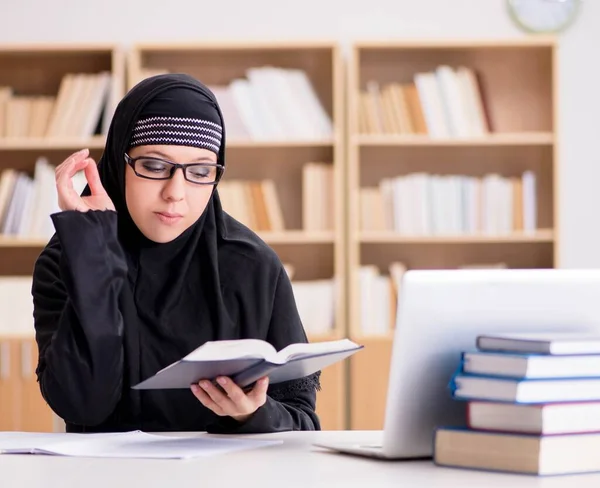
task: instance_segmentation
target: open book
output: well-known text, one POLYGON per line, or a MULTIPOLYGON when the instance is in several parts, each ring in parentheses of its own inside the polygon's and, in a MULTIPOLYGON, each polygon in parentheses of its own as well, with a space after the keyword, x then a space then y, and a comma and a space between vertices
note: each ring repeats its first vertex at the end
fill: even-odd
POLYGON ((213 380, 220 376, 229 376, 239 387, 247 387, 263 376, 268 376, 271 384, 292 380, 308 376, 332 364, 347 358, 363 347, 347 339, 323 342, 291 344, 278 352, 270 343, 255 339, 241 339, 226 341, 214 341, 208 342, 196 349, 180 360, 159 371, 153 376, 134 386, 133 389, 174 389, 189 388, 191 384, 204 379, 213 380))

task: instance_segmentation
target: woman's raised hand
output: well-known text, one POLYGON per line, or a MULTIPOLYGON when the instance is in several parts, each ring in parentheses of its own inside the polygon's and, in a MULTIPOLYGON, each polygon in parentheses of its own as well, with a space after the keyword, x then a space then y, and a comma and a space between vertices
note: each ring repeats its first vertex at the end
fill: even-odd
POLYGON ((102 185, 95 161, 89 157, 89 149, 85 149, 73 154, 57 167, 55 173, 55 177, 58 195, 58 202, 61 210, 74 210, 82 212, 86 212, 89 210, 115 210, 114 204, 110 198, 102 185), (82 197, 74 189, 72 180, 75 174, 84 169, 86 179, 91 191, 91 195, 82 197))

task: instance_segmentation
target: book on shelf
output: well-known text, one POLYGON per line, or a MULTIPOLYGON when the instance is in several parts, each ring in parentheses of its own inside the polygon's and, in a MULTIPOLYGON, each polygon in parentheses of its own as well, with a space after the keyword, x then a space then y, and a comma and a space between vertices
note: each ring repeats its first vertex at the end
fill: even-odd
MULTIPOLYGON (((219 184, 218 191, 224 210, 233 217, 245 225, 256 231, 283 231, 287 229, 280 200, 280 191, 273 179, 252 180, 232 179, 224 178, 219 184)), ((303 165, 302 172, 302 228, 306 231, 330 231, 334 229, 334 195, 333 166, 327 163, 309 162, 303 165)))
MULTIPOLYGON (((306 71, 298 68, 286 68, 269 65, 261 65, 246 69, 243 77, 239 75, 228 83, 207 85, 218 100, 224 119, 228 141, 260 141, 327 140, 333 138, 333 122, 318 95, 306 71)), ((138 81, 157 74, 168 73, 169 69, 157 68, 143 68, 134 81, 138 81)))
POLYGON ((268 376, 271 384, 297 379, 310 375, 352 355, 364 347, 347 339, 321 342, 291 344, 278 351, 268 342, 256 339, 241 339, 237 340, 217 341, 208 341, 184 357, 159 371, 131 388, 138 389, 187 389, 192 384, 204 379, 215 381, 218 376, 228 376, 239 386, 244 388, 253 384, 261 377, 268 376))
POLYGON ((16 88, 6 86, 0 87, 0 138, 87 138, 97 134, 106 134, 112 115, 112 75, 108 72, 103 71, 96 73, 68 73, 63 76, 57 93, 53 95, 20 95, 16 88))
MULTIPOLYGON (((0 235, 24 239, 36 239, 45 240, 50 238, 54 233, 54 229, 50 216, 51 214, 59 211, 55 179, 55 169, 44 156, 36 159, 33 177, 25 172, 12 169, 5 169, 0 172, 0 235)), ((73 177, 73 184, 76 191, 80 194, 87 184, 84 173, 80 172, 73 177)))
POLYGON ((286 228, 278 192, 274 180, 270 179, 251 181, 236 179, 224 179, 219 182, 218 191, 222 206, 224 211, 243 224, 255 231, 282 231, 286 228))
POLYGON ((537 223, 536 174, 528 169, 519 177, 506 177, 493 173, 478 177, 463 175, 443 175, 418 172, 392 177, 384 177, 376 187, 365 187, 360 189, 360 227, 362 231, 392 231, 402 235, 420 235, 425 236, 463 234, 481 234, 490 235, 509 234, 513 232, 535 233, 537 223))
POLYGON ((335 199, 334 168, 332 164, 313 162, 308 162, 303 166, 302 173, 302 215, 303 229, 307 231, 330 231, 334 229, 335 225, 334 219, 335 213, 335 199))
POLYGON ((464 428, 437 426, 434 437, 434 460, 438 465, 542 475, 600 471, 600 463, 594 454, 600 447, 600 357, 598 336, 587 333, 549 332, 482 334, 475 339, 476 351, 463 351, 458 370, 452 376, 451 391, 454 398, 466 404, 466 420, 464 428), (577 345, 566 349, 557 348, 553 353, 549 345, 553 343, 577 345))
POLYGON ((31 274, 28 276, 0 276, 0 308, 3 312, 0 321, 0 336, 27 335, 33 336, 34 332, 33 313, 33 302, 31 292, 33 281, 31 274))
POLYGON ((400 296, 403 276, 407 269, 405 264, 401 262, 391 262, 388 268, 389 275, 381 274, 378 267, 373 265, 364 265, 359 268, 358 273, 360 296, 360 333, 369 336, 387 336, 395 327, 397 307, 400 296))
POLYGON ((404 82, 381 82, 371 79, 367 80, 364 89, 359 92, 358 101, 358 119, 360 134, 395 135, 427 135, 433 138, 474 137, 486 135, 492 130, 491 118, 485 96, 481 75, 473 69, 463 66, 453 67, 446 65, 440 65, 434 70, 415 73, 411 80, 404 82))
POLYGON ((292 287, 298 312, 305 331, 308 336, 322 336, 332 332, 334 328, 335 318, 335 308, 336 302, 335 295, 336 287, 334 279, 315 279, 313 280, 292 280, 292 287))

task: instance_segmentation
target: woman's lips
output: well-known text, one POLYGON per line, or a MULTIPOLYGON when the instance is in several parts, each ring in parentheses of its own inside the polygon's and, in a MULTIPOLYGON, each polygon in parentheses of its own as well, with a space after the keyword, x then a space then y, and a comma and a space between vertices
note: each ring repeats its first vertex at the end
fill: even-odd
POLYGON ((172 225, 178 223, 183 217, 181 214, 165 212, 155 212, 155 213, 161 222, 168 225, 172 225))

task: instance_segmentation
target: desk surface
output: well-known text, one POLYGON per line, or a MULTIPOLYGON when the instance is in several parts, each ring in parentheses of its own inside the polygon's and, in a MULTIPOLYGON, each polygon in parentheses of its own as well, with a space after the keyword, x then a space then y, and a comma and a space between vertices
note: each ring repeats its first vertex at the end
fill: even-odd
POLYGON ((202 459, 177 460, 102 459, 57 457, 38 455, 0 455, 0 486, 10 488, 72 488, 120 487, 131 484, 139 488, 169 487, 216 486, 248 488, 253 487, 269 488, 320 487, 366 488, 372 486, 402 488, 426 486, 430 488, 446 488, 450 487, 523 488, 535 487, 550 488, 588 488, 600 486, 600 474, 553 477, 541 477, 483 472, 436 467, 431 461, 389 461, 373 460, 333 453, 311 446, 316 441, 344 441, 375 442, 380 439, 381 432, 291 432, 250 437, 284 440, 281 445, 202 459))

